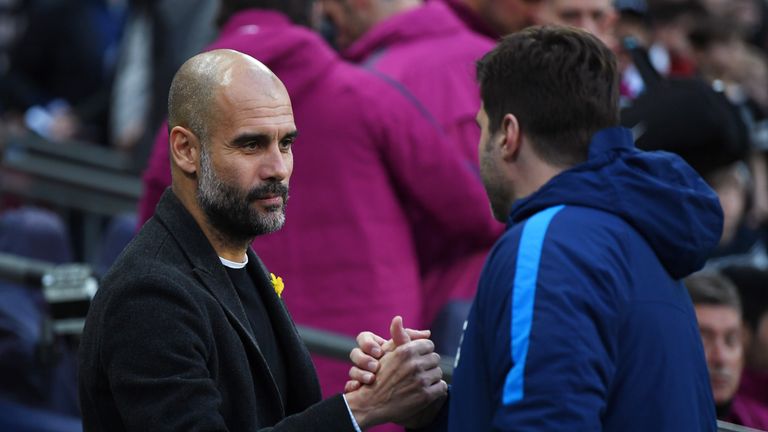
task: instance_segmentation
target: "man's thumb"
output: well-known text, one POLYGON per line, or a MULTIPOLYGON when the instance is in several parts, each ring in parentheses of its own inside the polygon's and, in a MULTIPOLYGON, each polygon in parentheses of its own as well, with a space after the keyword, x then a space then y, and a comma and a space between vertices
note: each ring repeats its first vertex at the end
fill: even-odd
POLYGON ((403 345, 411 341, 410 337, 406 331, 403 324, 403 320, 401 316, 397 316, 393 318, 390 328, 390 332, 395 346, 403 345))

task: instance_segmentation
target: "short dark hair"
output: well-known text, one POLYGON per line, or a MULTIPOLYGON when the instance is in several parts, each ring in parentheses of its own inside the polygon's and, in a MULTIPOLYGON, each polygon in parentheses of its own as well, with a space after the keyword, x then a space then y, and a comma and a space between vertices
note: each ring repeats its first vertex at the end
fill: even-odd
POLYGON ((741 316, 742 307, 738 291, 734 283, 729 279, 718 272, 710 271, 695 273, 685 278, 684 283, 694 305, 728 306, 738 311, 741 316))
POLYGON ((522 131, 533 141, 534 150, 544 160, 557 166, 570 166, 586 161, 591 136, 600 129, 617 125, 619 120, 619 81, 615 56, 598 38, 580 29, 560 26, 546 26, 530 28, 504 37, 496 47, 478 62, 477 73, 484 108, 489 118, 491 134, 497 132, 505 115, 509 113, 516 115, 522 131))
POLYGON ((311 0, 222 0, 217 20, 217 24, 221 26, 233 15, 241 10, 250 9, 260 9, 275 10, 288 16, 293 23, 308 26, 310 23, 311 0))

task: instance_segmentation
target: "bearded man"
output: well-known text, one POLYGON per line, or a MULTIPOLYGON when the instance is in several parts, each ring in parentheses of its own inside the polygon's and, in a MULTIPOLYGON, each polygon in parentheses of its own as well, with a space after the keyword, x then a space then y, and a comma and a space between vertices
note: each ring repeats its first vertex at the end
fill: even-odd
POLYGON ((431 342, 425 339, 411 341, 399 318, 393 321, 392 334, 407 347, 380 363, 379 373, 385 376, 377 389, 320 400, 320 389, 313 365, 281 300, 282 287, 249 247, 253 238, 282 228, 289 182, 293 167, 292 145, 297 135, 291 103, 284 85, 266 66, 249 56, 232 50, 214 50, 189 59, 174 77, 169 96, 169 145, 173 184, 162 197, 156 211, 107 274, 89 312, 82 339, 80 354, 80 396, 85 431, 189 431, 193 430, 352 431, 389 421, 401 421, 447 392, 431 342))

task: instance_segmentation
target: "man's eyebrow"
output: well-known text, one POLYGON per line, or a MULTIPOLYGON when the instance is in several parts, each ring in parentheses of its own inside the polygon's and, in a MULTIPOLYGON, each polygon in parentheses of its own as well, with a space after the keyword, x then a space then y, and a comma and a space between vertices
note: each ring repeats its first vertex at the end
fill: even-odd
POLYGON ((281 138, 284 139, 288 139, 288 138, 292 139, 296 139, 299 134, 299 132, 298 130, 294 130, 292 131, 287 133, 281 138))
MULTIPOLYGON (((251 144, 255 144, 260 146, 267 145, 271 142, 272 136, 268 134, 258 133, 244 133, 233 139, 231 144, 236 147, 239 147, 251 144)), ((298 130, 294 130, 287 133, 280 138, 281 141, 287 139, 295 139, 298 135, 298 130)))
POLYGON ((255 143, 259 145, 264 145, 268 144, 271 140, 270 136, 266 134, 254 133, 246 133, 238 136, 232 140, 232 145, 239 147, 244 146, 248 144, 255 143))

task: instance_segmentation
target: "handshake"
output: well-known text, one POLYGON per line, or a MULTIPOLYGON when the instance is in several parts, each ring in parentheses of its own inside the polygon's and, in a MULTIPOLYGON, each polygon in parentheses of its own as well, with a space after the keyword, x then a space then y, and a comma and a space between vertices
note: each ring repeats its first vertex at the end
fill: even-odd
POLYGON ((391 339, 387 340, 370 332, 361 332, 357 338, 358 347, 349 354, 354 365, 350 370, 350 380, 346 383, 344 391, 347 402, 359 426, 364 429, 368 427, 387 422, 394 422, 410 428, 422 427, 430 423, 439 411, 447 399, 448 384, 442 379, 442 371, 439 366, 440 356, 434 352, 434 344, 429 338, 430 334, 429 330, 414 330, 404 328, 402 318, 398 316, 393 319, 390 327, 391 339))

